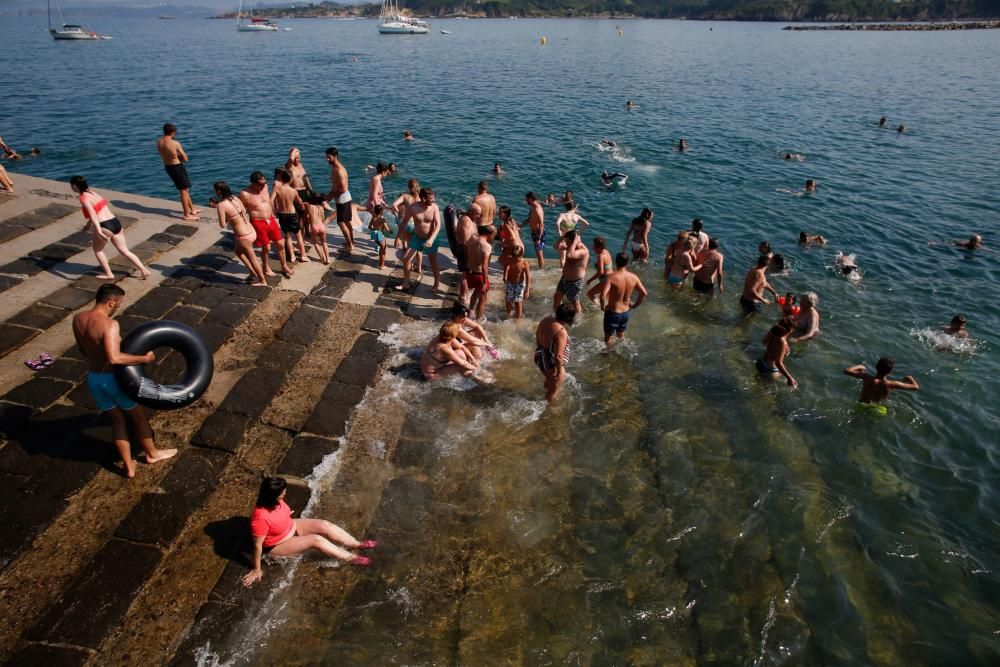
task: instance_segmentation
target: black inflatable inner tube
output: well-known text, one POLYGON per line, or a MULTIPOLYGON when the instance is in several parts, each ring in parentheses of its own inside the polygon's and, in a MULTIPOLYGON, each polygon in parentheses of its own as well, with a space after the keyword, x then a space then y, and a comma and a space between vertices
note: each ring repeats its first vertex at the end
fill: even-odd
POLYGON ((127 334, 120 347, 124 353, 135 355, 143 355, 152 350, 162 347, 170 348, 182 354, 186 363, 185 374, 179 384, 167 385, 157 383, 145 375, 144 365, 114 366, 115 377, 123 392, 141 405, 159 410, 170 410, 185 407, 199 398, 210 384, 214 370, 213 356, 195 329, 179 322, 164 320, 141 324, 127 334))
POLYGON ((460 214, 454 204, 450 204, 445 208, 444 215, 444 225, 449 247, 454 257, 458 258, 459 252, 456 233, 457 223, 460 214))

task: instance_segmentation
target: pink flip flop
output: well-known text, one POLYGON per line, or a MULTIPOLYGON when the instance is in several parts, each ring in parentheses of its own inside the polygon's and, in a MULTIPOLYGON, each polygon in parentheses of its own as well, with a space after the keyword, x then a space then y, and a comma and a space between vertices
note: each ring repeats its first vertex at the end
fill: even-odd
POLYGON ((38 362, 44 367, 48 367, 54 364, 54 359, 47 353, 43 352, 40 356, 38 362))
POLYGON ((32 359, 24 360, 24 364, 30 368, 31 370, 35 371, 39 370, 45 366, 37 360, 32 359))

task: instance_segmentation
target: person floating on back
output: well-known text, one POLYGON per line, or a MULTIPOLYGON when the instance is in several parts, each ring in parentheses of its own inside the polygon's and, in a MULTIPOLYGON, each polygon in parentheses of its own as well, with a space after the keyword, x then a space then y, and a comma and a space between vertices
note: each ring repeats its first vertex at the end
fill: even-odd
POLYGON ((862 380, 862 387, 858 401, 858 405, 881 415, 887 414, 888 410, 882 403, 888 396, 891 390, 898 389, 915 391, 920 389, 917 381, 911 376, 904 376, 901 381, 888 379, 894 367, 894 358, 886 356, 879 359, 876 365, 876 375, 870 375, 865 365, 860 364, 844 369, 846 375, 862 380), (874 406, 869 409, 865 406, 874 406))

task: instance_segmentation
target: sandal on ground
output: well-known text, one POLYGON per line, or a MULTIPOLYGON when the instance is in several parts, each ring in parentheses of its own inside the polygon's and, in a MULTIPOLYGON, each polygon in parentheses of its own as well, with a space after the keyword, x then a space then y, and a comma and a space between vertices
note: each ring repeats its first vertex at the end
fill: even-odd
POLYGON ((54 359, 47 353, 43 352, 40 356, 38 361, 40 362, 43 367, 48 367, 54 364, 54 359))
POLYGON ((42 369, 44 366, 40 361, 32 359, 24 360, 24 364, 30 368, 31 370, 36 371, 42 369))

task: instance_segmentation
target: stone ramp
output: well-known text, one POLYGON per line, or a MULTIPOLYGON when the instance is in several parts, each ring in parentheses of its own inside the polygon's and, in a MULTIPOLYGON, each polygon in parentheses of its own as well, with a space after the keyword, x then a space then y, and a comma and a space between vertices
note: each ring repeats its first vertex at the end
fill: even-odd
MULTIPOLYGON (((47 370, 1 380, 0 413, 0 476, 4 506, 4 539, 0 541, 0 613, 17 620, 0 635, 0 655, 17 664, 125 664, 130 660, 116 649, 122 640, 157 663, 167 660, 229 561, 214 552, 230 553, 214 525, 238 525, 249 509, 262 469, 302 476, 338 445, 337 432, 377 371, 380 359, 374 333, 404 318, 400 308, 433 312, 440 303, 408 295, 377 296, 390 274, 372 270, 370 255, 361 266, 338 261, 331 271, 319 264, 298 266, 296 277, 275 289, 249 287, 225 272, 233 269, 230 244, 223 239, 194 254, 182 248, 206 238, 202 230, 183 237, 183 225, 169 224, 132 249, 182 263, 152 278, 136 299, 119 318, 123 332, 148 319, 177 319, 196 327, 217 357, 217 376, 205 397, 186 410, 156 415, 152 421, 160 446, 181 446, 178 456, 162 465, 141 466, 136 479, 126 482, 119 477, 108 427, 97 418, 84 383, 87 366, 71 347, 47 370), (178 571, 203 573, 179 596, 178 571), (175 634, 144 636, 158 625, 150 619, 162 619, 175 634), (338 339, 341 351, 335 355, 322 341, 338 339), (167 619, 158 608, 178 607, 167 619)), ((73 341, 58 331, 72 312, 89 302, 96 287, 83 276, 45 296, 42 306, 61 309, 27 328, 21 311, 3 325, 38 332, 8 350, 0 365, 11 367, 19 349, 31 339, 73 341)), ((177 377, 184 361, 172 352, 158 359, 152 370, 160 378, 177 377)))

